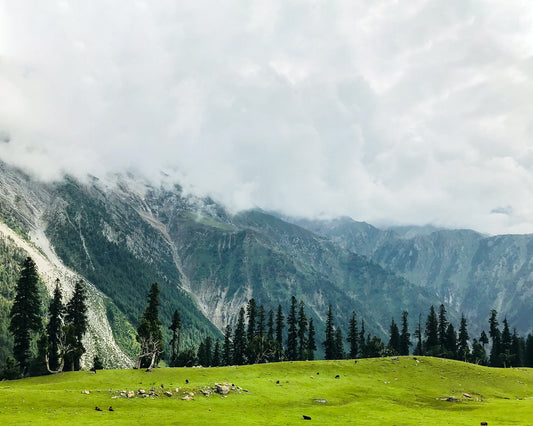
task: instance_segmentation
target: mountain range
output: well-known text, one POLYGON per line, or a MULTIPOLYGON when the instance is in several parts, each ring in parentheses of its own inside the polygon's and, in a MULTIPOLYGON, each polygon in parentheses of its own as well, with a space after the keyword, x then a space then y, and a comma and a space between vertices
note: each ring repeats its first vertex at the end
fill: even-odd
POLYGON ((291 295, 303 301, 309 316, 314 318, 318 335, 322 337, 328 305, 332 305, 336 324, 346 330, 352 311, 365 320, 366 331, 386 338, 391 318, 400 319, 402 310, 408 310, 413 330, 420 313, 424 319, 431 305, 445 304, 451 321, 457 322, 462 312, 468 318, 474 334, 485 328, 490 309, 495 308, 520 332, 530 332, 532 307, 533 237, 525 235, 487 236, 472 231, 412 227, 381 229, 347 218, 324 220, 294 219, 258 209, 233 213, 209 197, 198 197, 187 193, 179 185, 168 183, 154 184, 132 175, 115 175, 104 180, 93 177, 81 181, 68 176, 56 183, 42 183, 18 169, 0 162, 0 342, 8 349, 7 318, 20 261, 27 254, 36 260, 47 293, 51 293, 58 277, 64 294, 71 295, 75 280, 84 279, 90 296, 89 331, 86 337, 86 363, 97 352, 106 366, 129 367, 136 352, 135 330, 151 284, 158 281, 161 292, 160 314, 168 341, 168 326, 175 308, 180 311, 183 324, 183 346, 194 345, 207 335, 218 338, 226 325, 235 323, 240 308, 252 297, 268 311, 281 305, 287 313, 291 295))

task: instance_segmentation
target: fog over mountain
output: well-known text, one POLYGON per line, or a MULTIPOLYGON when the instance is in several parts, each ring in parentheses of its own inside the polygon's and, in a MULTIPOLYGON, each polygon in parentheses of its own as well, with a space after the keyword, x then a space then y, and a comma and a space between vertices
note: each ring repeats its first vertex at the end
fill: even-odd
POLYGON ((0 159, 32 171, 42 179, 55 179, 65 172, 79 176, 131 171, 159 180, 164 172, 199 194, 209 193, 235 210, 257 206, 295 216, 326 217, 345 215, 372 223, 413 224, 468 228, 489 233, 533 233, 533 171, 532 118, 528 101, 532 98, 533 6, 523 1, 424 0, 398 1, 222 1, 93 1, 89 2, 17 0, 0 2, 0 159))

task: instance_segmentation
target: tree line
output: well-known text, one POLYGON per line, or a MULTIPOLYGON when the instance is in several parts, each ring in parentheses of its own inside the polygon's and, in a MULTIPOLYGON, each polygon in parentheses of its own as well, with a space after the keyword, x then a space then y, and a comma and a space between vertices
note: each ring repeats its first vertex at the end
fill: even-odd
MULTIPOLYGON (((165 359, 169 366, 212 366, 239 365, 272 362, 314 360, 317 349, 317 340, 313 318, 307 314, 304 303, 291 296, 289 311, 286 315, 281 306, 267 311, 252 298, 240 309, 234 330, 230 324, 225 327, 222 340, 207 336, 195 347, 180 348, 182 323, 179 311, 175 310, 169 328, 171 336, 166 355, 163 349, 163 325, 159 318, 159 288, 157 283, 153 283, 148 294, 146 307, 139 320, 137 335, 139 350, 135 366, 149 371, 165 359)), ((326 360, 364 358, 403 355, 423 355, 453 359, 496 367, 533 367, 533 335, 520 336, 515 329, 511 330, 505 317, 500 328, 496 309, 490 312, 488 334, 483 330, 478 338, 470 339, 466 318, 462 314, 458 331, 448 319, 445 306, 441 304, 437 312, 432 305, 423 324, 421 313, 412 336, 409 330, 408 311, 402 311, 400 326, 391 318, 388 340, 384 341, 379 337, 366 332, 364 318, 359 323, 356 312, 352 312, 343 338, 342 327, 336 326, 331 304, 328 309, 322 345, 326 360)), ((45 316, 38 285, 39 279, 34 261, 28 257, 24 262, 16 288, 16 294, 10 313, 9 329, 13 337, 13 357, 8 357, 0 373, 0 378, 13 378, 80 369, 80 360, 85 351, 82 340, 87 330, 87 294, 83 281, 77 282, 70 300, 64 304, 58 279, 45 316)), ((96 355, 93 360, 93 370, 103 368, 101 360, 96 355)))
MULTIPOLYGON (((65 304, 61 293, 59 280, 57 280, 53 295, 48 307, 48 312, 46 316, 39 286, 39 278, 34 261, 29 256, 24 261, 15 290, 15 298, 9 314, 9 324, 8 328, 13 337, 13 356, 7 358, 5 364, 0 372, 0 377, 10 379, 31 375, 38 375, 61 372, 65 367, 71 370, 79 370, 81 357, 86 351, 82 343, 82 339, 87 330, 87 296, 84 282, 80 280, 75 285, 74 292, 70 300, 65 304)), ((94 361, 99 366, 100 362, 97 357, 94 361)))

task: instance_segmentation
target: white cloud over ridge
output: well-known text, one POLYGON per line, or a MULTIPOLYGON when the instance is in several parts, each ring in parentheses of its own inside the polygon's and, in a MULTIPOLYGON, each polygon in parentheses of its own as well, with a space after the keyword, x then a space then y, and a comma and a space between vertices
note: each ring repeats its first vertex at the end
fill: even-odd
POLYGON ((179 1, 6 1, 0 2, 0 134, 0 159, 30 168, 43 178, 57 177, 61 172, 101 175, 111 171, 137 170, 156 179, 161 170, 176 170, 183 182, 203 193, 210 193, 234 208, 260 207, 281 210, 292 215, 323 216, 347 215, 373 223, 396 222, 472 228, 491 233, 533 232, 533 117, 528 103, 533 94, 533 7, 526 1, 421 0, 399 1, 179 1))

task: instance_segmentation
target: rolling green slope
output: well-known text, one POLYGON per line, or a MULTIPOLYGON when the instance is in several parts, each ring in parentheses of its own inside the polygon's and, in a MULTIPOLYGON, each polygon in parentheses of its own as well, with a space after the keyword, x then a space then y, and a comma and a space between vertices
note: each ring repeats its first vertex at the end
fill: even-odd
POLYGON ((135 370, 104 370, 97 373, 77 372, 1 383, 0 424, 39 424, 230 424, 262 425, 267 424, 301 424, 305 415, 311 417, 310 424, 380 425, 478 425, 484 420, 489 425, 533 425, 533 369, 495 369, 441 359, 401 357, 349 361, 319 361, 202 369, 156 369, 151 373, 135 370), (224 396, 216 393, 206 396, 201 392, 213 387, 216 382, 234 384, 236 388, 224 396), (140 397, 138 390, 142 388, 148 393, 152 388, 159 396, 140 397), (120 397, 121 391, 134 391, 134 398, 120 397), (183 400, 184 396, 192 394, 192 400, 183 400), (104 410, 96 412, 95 406, 104 410))

